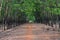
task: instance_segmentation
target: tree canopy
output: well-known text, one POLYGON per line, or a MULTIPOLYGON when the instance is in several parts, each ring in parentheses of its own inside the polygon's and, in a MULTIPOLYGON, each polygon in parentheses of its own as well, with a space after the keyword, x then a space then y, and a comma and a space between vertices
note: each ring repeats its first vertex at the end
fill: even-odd
POLYGON ((60 15, 60 0, 0 0, 3 2, 0 2, 1 4, 0 8, 1 6, 0 10, 1 8, 0 14, 1 18, 0 16, 1 19, 5 17, 6 15, 9 19, 10 16, 12 19, 17 19, 24 20, 24 19, 28 21, 32 20, 31 21, 33 22, 37 20, 38 22, 38 20, 42 20, 46 17, 51 18, 52 15, 60 15))

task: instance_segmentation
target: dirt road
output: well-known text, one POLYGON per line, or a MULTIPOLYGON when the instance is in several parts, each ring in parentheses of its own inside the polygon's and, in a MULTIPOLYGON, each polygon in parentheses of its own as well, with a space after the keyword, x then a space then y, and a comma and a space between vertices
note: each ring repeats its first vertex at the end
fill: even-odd
POLYGON ((60 33, 57 31, 48 30, 48 31, 46 30, 47 28, 52 28, 51 27, 43 24, 24 24, 16 27, 15 29, 6 32, 8 32, 0 33, 0 36, 1 38, 0 38, 0 40, 60 40, 60 33), (2 37, 1 37, 2 36, 2 37))

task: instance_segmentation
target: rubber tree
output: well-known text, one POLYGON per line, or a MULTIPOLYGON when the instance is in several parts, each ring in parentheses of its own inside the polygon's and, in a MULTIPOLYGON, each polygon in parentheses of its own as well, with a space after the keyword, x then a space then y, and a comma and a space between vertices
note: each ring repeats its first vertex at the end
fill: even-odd
POLYGON ((9 10, 9 3, 12 1, 10 0, 3 0, 1 13, 3 19, 4 29, 5 31, 6 25, 8 23, 6 23, 8 16, 9 12, 8 14, 9 10))

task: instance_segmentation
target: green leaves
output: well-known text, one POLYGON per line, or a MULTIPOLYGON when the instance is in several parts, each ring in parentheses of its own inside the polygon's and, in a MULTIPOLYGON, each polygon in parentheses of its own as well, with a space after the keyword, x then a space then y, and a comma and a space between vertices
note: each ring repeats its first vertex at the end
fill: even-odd
MULTIPOLYGON (((20 3, 18 4, 14 3, 13 6, 14 10, 18 10, 18 9, 22 12, 26 12, 23 14, 27 14, 25 15, 27 16, 29 20, 35 20, 35 15, 34 17, 35 12, 40 14, 41 15, 37 17, 42 17, 42 19, 45 15, 46 17, 46 13, 51 14, 56 14, 56 15, 60 14, 60 8, 57 8, 56 4, 56 0, 24 0, 20 2, 24 2, 21 4, 20 3)), ((60 6, 60 3, 57 5, 60 6)), ((14 1, 16 2, 17 0, 14 1)), ((48 16, 48 15, 47 14, 47 16, 48 16)))
MULTIPOLYGON (((41 17, 42 19, 45 15, 46 17, 47 12, 49 14, 53 14, 60 15, 60 1, 58 0, 59 1, 55 0, 11 0, 13 1, 9 2, 5 5, 6 1, 5 1, 1 4, 3 4, 2 12, 2 15, 4 15, 5 11, 4 9, 7 4, 9 8, 7 12, 9 13, 7 14, 11 14, 12 17, 19 16, 21 17, 22 12, 24 14, 25 14, 28 19, 33 21, 33 20, 37 19, 35 17, 37 16, 39 19, 41 17), (34 14, 38 14, 38 16, 36 15, 34 14), (20 15, 15 15, 18 14, 20 15)), ((48 16, 48 15, 47 14, 47 16, 48 16)))

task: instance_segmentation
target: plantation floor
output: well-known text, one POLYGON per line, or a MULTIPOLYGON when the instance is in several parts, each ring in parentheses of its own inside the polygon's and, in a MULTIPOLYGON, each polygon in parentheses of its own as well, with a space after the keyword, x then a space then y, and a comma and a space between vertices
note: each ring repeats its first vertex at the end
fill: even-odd
POLYGON ((15 27, 17 28, 10 29, 7 31, 0 33, 0 40, 60 40, 60 32, 56 31, 52 31, 52 28, 50 26, 42 24, 38 24, 37 23, 33 24, 25 24, 15 27), (50 30, 45 30, 48 28, 50 28, 50 30))

